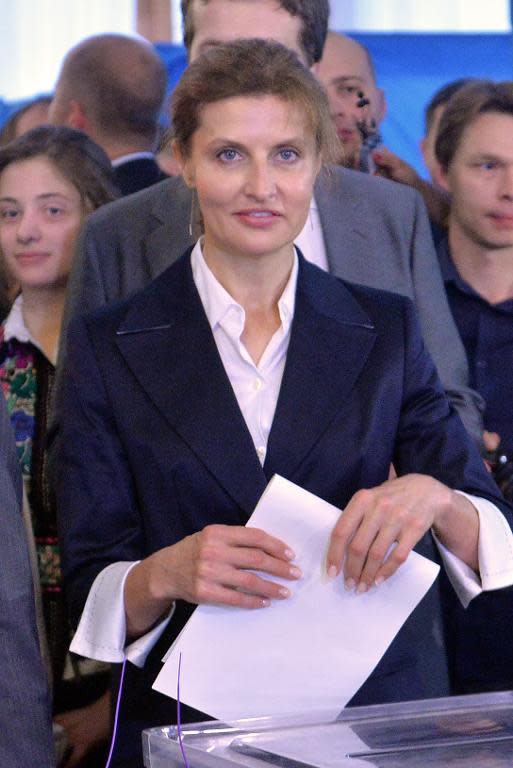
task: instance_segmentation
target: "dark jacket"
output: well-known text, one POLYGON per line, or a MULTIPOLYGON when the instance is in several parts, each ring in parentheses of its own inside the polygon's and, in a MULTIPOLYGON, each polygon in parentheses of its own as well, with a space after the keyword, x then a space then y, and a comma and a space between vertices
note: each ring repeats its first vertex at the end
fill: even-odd
MULTIPOLYGON (((113 561, 140 559, 214 522, 244 526, 272 474, 278 473, 342 509, 358 489, 376 486, 387 479, 391 462, 399 474, 418 472, 432 475, 449 485, 503 503, 460 421, 446 400, 431 360, 423 346, 411 303, 402 297, 347 284, 300 260, 295 312, 285 370, 263 469, 222 364, 192 277, 188 253, 144 290, 128 301, 75 320, 69 332, 68 373, 63 389, 58 486, 64 564, 74 616, 78 620, 92 582, 100 570, 113 561)), ((361 704, 448 694, 448 680, 440 617, 442 596, 450 587, 442 575, 410 617, 355 700, 361 704)), ((175 720, 174 702, 150 690, 163 654, 193 608, 179 601, 176 614, 142 671, 129 666, 121 719, 120 749, 139 749, 141 728, 175 720)), ((430 535, 426 534, 415 549, 438 562, 440 558, 430 535)))

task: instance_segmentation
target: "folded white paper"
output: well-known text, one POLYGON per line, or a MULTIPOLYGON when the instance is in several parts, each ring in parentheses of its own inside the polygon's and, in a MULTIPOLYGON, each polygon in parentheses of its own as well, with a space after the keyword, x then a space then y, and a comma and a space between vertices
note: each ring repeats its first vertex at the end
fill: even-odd
POLYGON ((269 608, 249 611, 235 608, 203 605, 197 608, 166 656, 166 661, 153 688, 176 699, 179 653, 181 656, 180 701, 219 719, 226 721, 262 715, 280 715, 319 710, 335 715, 345 706, 371 673, 403 624, 434 582, 440 566, 413 552, 396 574, 379 587, 361 595, 345 591, 342 577, 330 581, 326 575, 326 557, 330 534, 341 510, 279 476, 273 476, 248 523, 282 539, 296 554, 296 561, 304 576, 297 582, 285 582, 294 594, 286 601, 274 601, 269 608))

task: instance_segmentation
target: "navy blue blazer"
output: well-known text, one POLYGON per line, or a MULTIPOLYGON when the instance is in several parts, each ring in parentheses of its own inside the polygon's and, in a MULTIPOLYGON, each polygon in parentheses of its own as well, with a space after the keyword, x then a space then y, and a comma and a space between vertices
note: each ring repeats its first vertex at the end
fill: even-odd
MULTIPOLYGON (((75 320, 70 327, 68 369, 62 395, 62 415, 58 448, 60 472, 57 481, 64 569, 73 613, 77 621, 95 575, 113 561, 140 559, 214 522, 244 525, 272 475, 276 472, 343 509, 356 491, 386 481, 392 461, 399 474, 418 472, 432 475, 451 487, 480 495, 501 506, 511 525, 511 516, 460 421, 446 399, 431 360, 424 347, 411 302, 403 297, 344 283, 300 259, 295 312, 285 370, 269 440, 265 464, 262 468, 222 363, 192 277, 188 252, 141 292, 130 299, 75 320)), ((378 666, 352 702, 362 704, 446 694, 449 690, 441 618, 441 604, 450 587, 443 574, 403 627, 378 666)), ((131 667, 122 716, 124 749, 140 728, 174 720, 172 701, 149 691, 164 652, 193 608, 179 601, 176 615, 142 671, 131 667)), ((430 534, 426 534, 415 549, 438 562, 439 556, 430 534)))

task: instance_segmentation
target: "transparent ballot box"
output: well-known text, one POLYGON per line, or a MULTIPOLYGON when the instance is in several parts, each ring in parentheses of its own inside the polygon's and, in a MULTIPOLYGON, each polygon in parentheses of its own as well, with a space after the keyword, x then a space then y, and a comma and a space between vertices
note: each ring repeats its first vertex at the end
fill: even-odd
POLYGON ((513 692, 505 692, 345 709, 336 718, 320 713, 298 716, 247 719, 227 724, 215 721, 184 725, 180 732, 182 745, 176 726, 150 729, 143 732, 144 768, 183 768, 185 761, 182 749, 191 768, 329 768, 513 768, 513 692))

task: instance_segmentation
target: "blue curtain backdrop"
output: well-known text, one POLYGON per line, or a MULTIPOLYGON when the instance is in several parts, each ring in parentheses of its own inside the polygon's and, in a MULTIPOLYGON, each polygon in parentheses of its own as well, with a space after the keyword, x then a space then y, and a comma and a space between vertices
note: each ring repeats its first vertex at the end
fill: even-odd
MULTIPOLYGON (((472 76, 500 80, 513 79, 513 40, 511 34, 355 34, 354 37, 368 47, 375 64, 379 84, 385 89, 388 102, 388 113, 383 126, 384 143, 423 172, 418 143, 423 134, 423 110, 434 91, 447 82, 461 77, 472 76)), ((186 65, 185 51, 180 45, 158 44, 157 49, 166 64, 170 79, 170 91, 174 87, 186 65)), ((0 124, 12 112, 14 105, 0 103, 0 124)))

